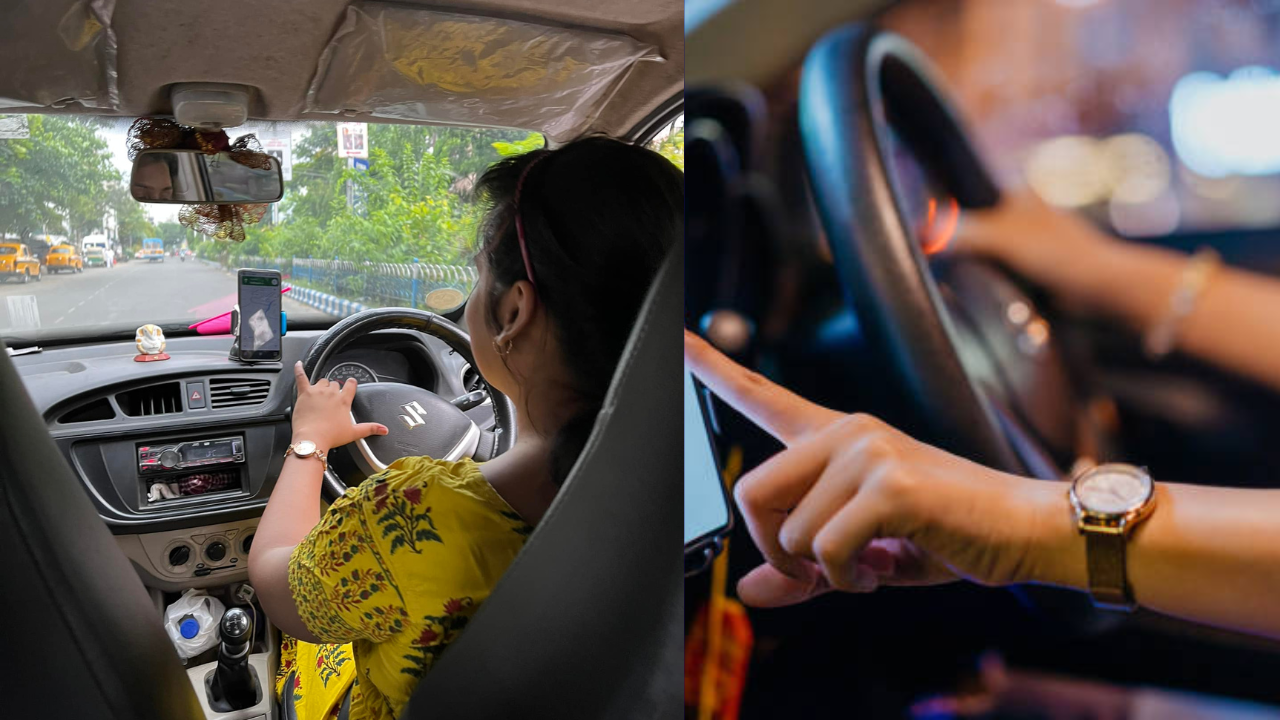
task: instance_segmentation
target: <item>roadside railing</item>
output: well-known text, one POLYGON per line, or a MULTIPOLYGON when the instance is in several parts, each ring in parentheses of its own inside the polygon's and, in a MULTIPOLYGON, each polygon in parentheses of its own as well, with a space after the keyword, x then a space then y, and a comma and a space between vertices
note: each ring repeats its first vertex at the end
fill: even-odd
POLYGON ((228 255, 218 259, 225 268, 249 267, 278 270, 285 280, 295 285, 368 306, 401 306, 443 312, 456 308, 468 297, 477 280, 477 270, 473 267, 423 263, 396 263, 358 262, 307 258, 272 258, 228 255))

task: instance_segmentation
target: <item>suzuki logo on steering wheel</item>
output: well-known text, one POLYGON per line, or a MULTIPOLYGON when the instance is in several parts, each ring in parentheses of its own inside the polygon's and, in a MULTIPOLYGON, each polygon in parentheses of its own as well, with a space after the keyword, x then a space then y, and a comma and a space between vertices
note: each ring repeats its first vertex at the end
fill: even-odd
POLYGON ((411 429, 424 424, 425 409, 416 401, 400 406, 408 414, 399 416, 406 426, 411 429))

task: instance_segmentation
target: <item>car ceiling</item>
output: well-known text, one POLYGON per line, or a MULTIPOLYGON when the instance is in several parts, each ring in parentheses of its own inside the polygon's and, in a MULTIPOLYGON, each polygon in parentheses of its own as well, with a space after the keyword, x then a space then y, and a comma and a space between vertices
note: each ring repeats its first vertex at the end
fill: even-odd
MULTIPOLYGON (((131 117, 172 114, 168 88, 182 82, 236 83, 256 88, 249 117, 270 120, 340 119, 338 115, 302 112, 303 102, 321 54, 344 17, 349 0, 231 0, 215 3, 180 0, 92 0, 96 6, 115 7, 110 19, 117 38, 119 110, 86 109, 76 103, 62 109, 43 107, 9 107, 10 112, 83 112, 131 117)), ((619 33, 656 46, 666 62, 639 62, 587 130, 622 136, 682 91, 684 71, 683 0, 454 0, 448 3, 408 2, 403 5, 619 33)), ((58 33, 61 20, 91 0, 18 0, 0 5, 0 108, 46 79, 55 84, 65 69, 45 60, 52 49, 66 46, 58 33)))
POLYGON ((711 14, 694 28, 689 28, 686 41, 691 48, 686 67, 687 82, 692 87, 721 84, 739 81, 760 85, 769 83, 798 63, 812 44, 827 31, 846 22, 867 18, 894 4, 896 0, 749 0, 733 0, 711 14))

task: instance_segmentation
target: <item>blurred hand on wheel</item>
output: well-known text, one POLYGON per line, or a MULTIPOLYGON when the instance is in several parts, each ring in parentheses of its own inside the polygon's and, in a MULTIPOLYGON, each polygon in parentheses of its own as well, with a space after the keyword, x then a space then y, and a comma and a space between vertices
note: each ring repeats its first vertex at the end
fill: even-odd
POLYGON ((998 206, 982 210, 964 210, 951 250, 986 256, 1003 264, 1018 274, 1043 285, 1053 287, 1058 277, 1074 268, 1086 267, 1099 260, 1099 253, 1112 245, 1113 238, 1078 215, 1053 208, 1028 190, 1004 194, 998 206))
POLYGON ((965 578, 984 584, 1001 585, 1030 579, 1035 546, 1050 514, 1059 513, 1058 525, 1070 518, 1063 487, 997 472, 917 441, 869 415, 846 415, 810 402, 731 361, 700 338, 685 331, 685 359, 690 370, 717 395, 788 446, 737 481, 734 494, 748 530, 767 561, 739 581, 738 594, 748 605, 771 607, 795 604, 831 590, 866 592, 883 585, 929 585, 965 578))
POLYGON ((321 452, 373 435, 386 435, 389 429, 378 423, 355 423, 351 414, 351 406, 358 384, 351 377, 341 384, 322 378, 313 385, 309 381, 300 362, 295 364, 297 395, 292 417, 292 442, 296 443, 303 440, 313 441, 321 452))

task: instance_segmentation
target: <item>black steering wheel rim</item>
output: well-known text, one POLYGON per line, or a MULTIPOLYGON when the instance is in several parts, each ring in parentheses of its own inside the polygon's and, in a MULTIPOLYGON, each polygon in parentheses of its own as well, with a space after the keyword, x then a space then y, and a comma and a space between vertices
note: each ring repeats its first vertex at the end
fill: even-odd
MULTIPOLYGON (((367 310, 350 316, 338 322, 313 342, 303 361, 304 372, 312 383, 323 377, 322 372, 329 360, 355 340, 377 330, 408 329, 438 338, 475 368, 469 335, 442 316, 426 311, 408 308, 388 307, 367 310)), ((490 444, 475 454, 491 458, 509 450, 514 444, 516 437, 515 408, 510 399, 486 383, 487 390, 491 398, 496 428, 485 440, 490 444)), ((348 489, 345 483, 330 466, 326 471, 322 488, 325 497, 331 501, 342 495, 348 489)), ((373 457, 367 446, 360 447, 362 440, 342 447, 355 459, 358 451, 367 458, 373 457)), ((429 395, 435 395, 429 391, 420 391, 429 395)))
POLYGON ((933 161, 931 168, 961 208, 989 207, 1001 196, 946 98, 927 59, 904 38, 865 24, 850 24, 832 32, 815 44, 804 64, 799 103, 799 120, 814 199, 829 242, 835 267, 868 345, 880 351, 884 367, 908 398, 904 428, 929 441, 994 468, 1026 474, 1046 474, 1047 468, 1030 468, 1026 458, 1040 450, 1024 448, 1004 406, 997 409, 989 385, 980 383, 962 359, 957 324, 910 227, 893 185, 887 149, 892 145, 888 121, 891 107, 909 107, 914 140, 933 161))

